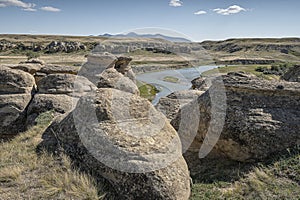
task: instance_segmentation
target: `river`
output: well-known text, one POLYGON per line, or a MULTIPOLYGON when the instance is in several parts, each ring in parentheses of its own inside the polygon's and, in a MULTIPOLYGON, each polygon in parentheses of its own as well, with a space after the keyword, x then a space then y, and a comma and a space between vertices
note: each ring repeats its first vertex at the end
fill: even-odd
POLYGON ((153 85, 159 89, 160 91, 156 96, 152 103, 155 105, 158 103, 160 98, 167 96, 172 93, 176 91, 186 90, 190 89, 192 85, 191 82, 194 79, 198 77, 204 72, 219 67, 217 66, 200 66, 198 67, 188 68, 172 70, 167 70, 156 72, 151 72, 137 75, 137 80, 153 85), (165 76, 166 77, 173 77, 178 79, 178 83, 175 83, 164 81, 165 76))

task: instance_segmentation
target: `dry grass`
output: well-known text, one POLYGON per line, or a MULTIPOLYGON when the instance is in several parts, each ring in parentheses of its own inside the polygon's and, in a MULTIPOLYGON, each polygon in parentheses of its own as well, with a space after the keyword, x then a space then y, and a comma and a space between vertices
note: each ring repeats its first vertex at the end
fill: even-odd
MULTIPOLYGON (((258 167, 252 167, 252 169, 239 177, 239 179, 233 182, 229 181, 219 181, 217 180, 213 183, 199 182, 194 185, 191 200, 214 199, 260 199, 264 200, 271 199, 278 199, 300 200, 300 150, 296 148, 292 153, 287 153, 286 155, 282 155, 280 159, 276 158, 273 162, 267 165, 260 164, 258 167)), ((219 173, 226 177, 225 169, 221 170, 219 173)))
POLYGON ((34 127, 12 140, 12 141, 0 144, 0 199, 10 200, 11 199, 88 199, 93 200, 102 198, 97 189, 97 185, 91 177, 78 171, 71 166, 71 162, 67 156, 62 155, 59 159, 52 156, 45 152, 44 152, 37 156, 36 149, 37 146, 40 142, 41 134, 50 122, 50 113, 46 113, 46 117, 42 115, 41 122, 38 126, 34 127))

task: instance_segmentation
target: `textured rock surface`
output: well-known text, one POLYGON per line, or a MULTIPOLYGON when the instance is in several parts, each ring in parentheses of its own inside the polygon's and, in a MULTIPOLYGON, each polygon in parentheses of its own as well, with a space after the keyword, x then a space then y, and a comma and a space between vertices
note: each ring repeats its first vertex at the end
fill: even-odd
POLYGON ((12 137, 25 129, 26 112, 25 110, 31 99, 31 95, 32 94, 29 93, 25 94, 13 94, 3 95, 5 94, 0 95, 0 139, 8 139, 12 137))
POLYGON ((80 70, 79 75, 83 76, 87 78, 93 83, 94 83, 96 86, 99 81, 99 76, 102 72, 108 68, 113 68, 117 60, 117 57, 111 54, 107 53, 99 53, 97 54, 90 54, 88 57, 88 62, 83 65, 80 70))
POLYGON ((42 113, 53 110, 52 111, 57 115, 58 114, 64 114, 72 110, 73 105, 76 101, 77 100, 67 95, 51 94, 36 94, 28 107, 27 114, 27 120, 26 125, 29 126, 35 125, 35 119, 42 113))
POLYGON ((114 68, 119 72, 125 76, 131 79, 134 83, 136 82, 136 78, 134 73, 130 65, 129 65, 132 60, 132 58, 128 57, 118 57, 118 59, 116 63, 115 64, 114 68))
POLYGON ((34 74, 42 68, 42 65, 38 64, 18 64, 20 65, 8 66, 13 69, 17 69, 21 70, 25 72, 27 72, 33 75, 34 74))
POLYGON ((192 81, 192 89, 196 90, 207 91, 205 90, 209 89, 209 84, 208 80, 204 79, 206 78, 200 77, 198 78, 197 78, 193 80, 192 81))
POLYGON ((107 69, 99 75, 100 82, 99 80, 98 84, 98 88, 114 88, 123 91, 138 95, 139 95, 139 90, 135 83, 130 79, 117 71, 117 70, 113 68, 108 68, 110 69, 107 69))
POLYGON ((185 162, 181 154, 181 144, 178 136, 165 117, 159 112, 146 100, 132 94, 113 89, 98 89, 96 93, 80 99, 75 110, 59 123, 53 124, 44 134, 44 146, 49 142, 53 146, 53 134, 54 132, 60 144, 68 155, 87 169, 91 170, 96 177, 102 176, 108 180, 119 196, 118 199, 188 199, 190 192, 189 173, 185 162))
POLYGON ((292 82, 300 82, 300 65, 296 65, 292 67, 281 77, 284 80, 292 82))
POLYGON ((45 65, 47 66, 43 66, 38 72, 48 74, 62 74, 60 73, 67 74, 71 74, 76 75, 78 72, 79 71, 79 67, 71 66, 67 66, 51 65, 45 65))
POLYGON ((33 89, 35 85, 35 81, 33 77, 28 73, 18 70, 7 68, 9 67, 0 66, 0 94, 14 94, 21 93, 19 94, 26 93, 30 93, 33 89))
POLYGON ((188 150, 197 154, 201 146, 214 147, 213 151, 216 156, 224 156, 231 159, 241 161, 251 161, 260 160, 286 149, 300 144, 300 83, 278 82, 271 82, 240 73, 231 73, 217 79, 209 90, 195 101, 183 108, 187 110, 189 114, 188 116, 179 116, 171 122, 183 139, 195 130, 197 134, 188 150), (184 117, 194 119, 196 124, 180 125, 180 122, 184 117), (227 100, 225 100, 226 105, 222 105, 220 97, 222 84, 224 82, 224 88, 227 100), (224 113, 225 114, 224 128, 222 119, 224 113), (218 130, 221 130, 220 138, 218 138, 218 130), (218 142, 214 145, 214 137, 218 142), (215 97, 214 103, 210 97, 215 97), (209 138, 203 139, 209 134, 209 138), (197 121, 197 116, 201 118, 197 121))
POLYGON ((95 90, 96 86, 90 82, 84 77, 70 74, 51 74, 40 80, 37 84, 39 93, 44 94, 67 94, 72 96, 81 93, 88 92, 94 90, 95 90))
POLYGON ((186 90, 188 91, 178 91, 171 94, 166 97, 161 98, 156 106, 156 108, 164 114, 170 121, 174 119, 177 115, 180 109, 187 104, 196 99, 205 92, 201 91, 191 90, 186 90))

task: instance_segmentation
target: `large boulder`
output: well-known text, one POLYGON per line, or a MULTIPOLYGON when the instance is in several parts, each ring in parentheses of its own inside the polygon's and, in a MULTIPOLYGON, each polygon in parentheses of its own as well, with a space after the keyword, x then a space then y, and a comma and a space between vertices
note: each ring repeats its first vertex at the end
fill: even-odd
POLYGON ((76 104, 76 99, 71 97, 67 95, 53 94, 36 94, 28 107, 27 112, 27 118, 26 123, 27 127, 31 126, 36 124, 35 119, 42 113, 49 111, 53 111, 56 116, 58 115, 62 115, 71 111, 73 107, 74 106, 71 105, 76 104))
POLYGON ((71 74, 76 75, 78 72, 80 68, 79 67, 71 66, 52 65, 47 65, 43 66, 40 70, 38 70, 39 73, 43 73, 48 75, 49 74, 71 74))
POLYGON ((35 83, 34 77, 28 73, 21 71, 22 70, 17 70, 2 66, 0 66, 0 94, 15 94, 30 93, 34 89, 35 83))
POLYGON ((32 98, 30 93, 26 93, 28 94, 1 94, 0 97, 0 139, 8 139, 25 130, 26 108, 32 98))
POLYGON ((79 75, 83 76, 87 78, 93 83, 96 85, 99 81, 99 76, 102 72, 108 68, 112 68, 114 67, 117 60, 117 57, 112 54, 106 53, 96 53, 88 55, 88 61, 82 66, 80 70, 79 75))
POLYGON ((99 88, 114 88, 123 91, 138 95, 139 95, 139 90, 137 86, 132 80, 120 73, 115 69, 114 68, 110 68, 108 69, 107 69, 99 75, 98 89, 99 88))
POLYGON ((51 147, 55 146, 55 140, 59 144, 70 157, 84 169, 92 172, 96 179, 102 177, 108 180, 114 190, 116 191, 117 199, 150 199, 148 200, 166 199, 175 200, 180 199, 184 200, 189 198, 190 190, 190 180, 187 166, 181 154, 181 144, 177 134, 165 117, 152 106, 150 102, 136 95, 113 89, 98 89, 95 94, 91 94, 81 98, 78 103, 74 111, 66 116, 61 122, 57 122, 50 126, 43 136, 43 144, 47 147, 51 147))
POLYGON ((37 84, 38 88, 38 92, 42 94, 66 94, 72 96, 77 95, 81 96, 80 93, 88 92, 92 91, 96 89, 96 86, 87 79, 85 77, 73 75, 71 74, 51 74, 40 80, 37 84))
POLYGON ((295 82, 300 82, 300 65, 296 65, 290 68, 289 69, 281 78, 282 79, 286 81, 295 82))
POLYGON ((185 91, 178 91, 171 94, 166 97, 161 98, 156 106, 156 108, 160 111, 171 121, 176 118, 177 115, 181 108, 192 101, 196 99, 205 92, 201 91, 195 90, 187 90, 185 91))
POLYGON ((192 142, 189 148, 189 152, 193 152, 197 154, 201 157, 212 149, 211 156, 220 156, 243 162, 257 161, 262 160, 274 154, 296 146, 300 144, 300 83, 278 82, 272 82, 261 79, 242 73, 231 73, 224 76, 218 77, 207 92, 191 103, 181 109, 187 114, 183 116, 181 111, 178 116, 172 123, 182 139, 182 143, 192 142), (191 139, 192 134, 196 132, 196 137, 191 139))
POLYGON ((15 69, 21 70, 25 72, 29 73, 33 75, 42 68, 42 65, 38 64, 19 64, 17 65, 9 66, 10 68, 15 69))

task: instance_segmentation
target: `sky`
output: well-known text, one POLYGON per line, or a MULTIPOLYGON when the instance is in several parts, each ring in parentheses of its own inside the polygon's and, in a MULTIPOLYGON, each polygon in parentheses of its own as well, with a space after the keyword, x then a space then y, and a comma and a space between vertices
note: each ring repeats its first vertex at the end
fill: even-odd
POLYGON ((184 36, 194 41, 213 40, 221 40, 231 38, 275 37, 300 37, 300 28, 299 24, 300 18, 300 0, 118 0, 84 0, 0 0, 0 34, 40 34, 73 35, 98 35, 106 33, 114 34, 134 31, 137 29, 142 32, 161 32, 165 34, 176 36, 184 36))

